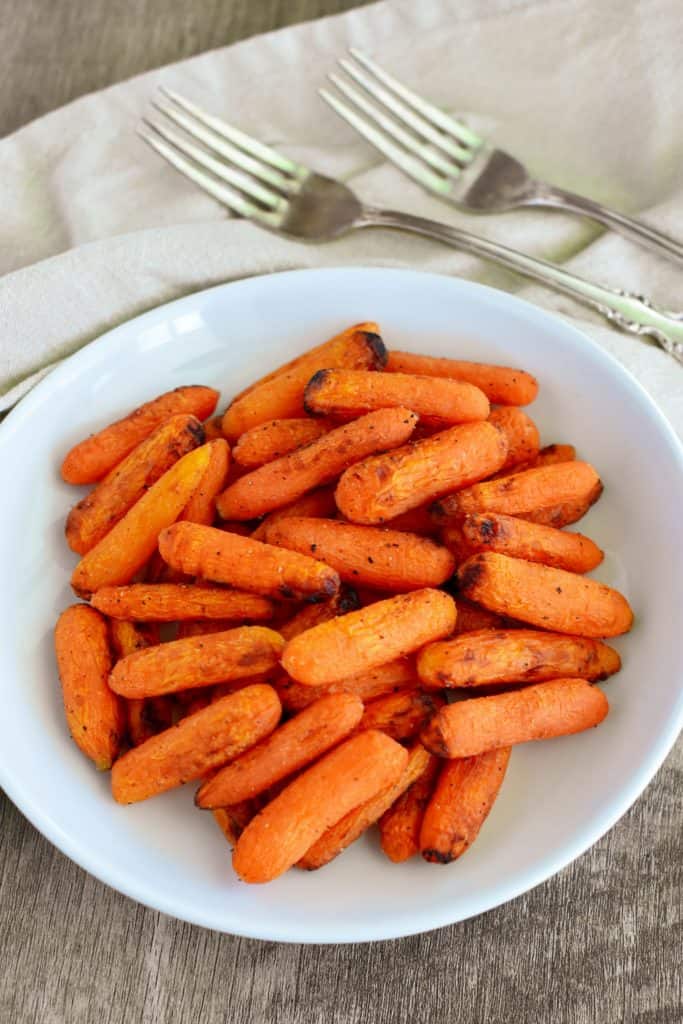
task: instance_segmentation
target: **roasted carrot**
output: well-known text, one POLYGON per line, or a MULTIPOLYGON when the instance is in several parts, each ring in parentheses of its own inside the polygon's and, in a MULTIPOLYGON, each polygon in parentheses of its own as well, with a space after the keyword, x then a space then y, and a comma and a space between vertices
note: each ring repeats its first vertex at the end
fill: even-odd
POLYGON ((109 688, 108 683, 111 661, 106 621, 100 613, 83 604, 75 604, 61 613, 55 628, 55 650, 67 723, 70 733, 80 750, 95 763, 99 771, 109 769, 119 753, 124 727, 124 716, 121 701, 109 688))
POLYGON ((525 513, 520 517, 530 522, 559 529, 576 522, 583 517, 600 497, 603 489, 602 484, 599 480, 594 488, 586 496, 579 500, 562 503, 548 508, 539 509, 525 513))
POLYGON ((250 469, 257 467, 289 453, 319 438, 331 428, 326 423, 307 417, 302 418, 276 419, 261 424, 241 434, 233 449, 233 456, 240 465, 250 469))
POLYGON ((240 620, 266 620, 272 618, 274 607, 272 602, 266 598, 252 593, 205 585, 179 584, 161 584, 151 585, 142 583, 116 587, 106 587, 96 591, 92 598, 93 606, 112 618, 138 621, 169 622, 185 620, 217 619, 240 620))
POLYGON ((245 800, 239 804, 228 807, 214 809, 212 813, 216 822, 233 850, 241 833, 258 811, 258 803, 254 800, 245 800))
POLYGON ((608 713, 608 702, 601 690, 582 679, 568 678, 539 683, 519 690, 459 702, 441 707, 421 736, 424 746, 437 756, 449 758, 467 758, 527 741, 544 739, 579 732, 599 724, 608 713))
POLYGON ((375 668, 321 687, 307 686, 296 682, 285 676, 278 680, 276 686, 283 705, 288 711, 299 711, 308 706, 314 701, 327 694, 342 692, 356 694, 366 703, 386 694, 417 689, 419 682, 413 658, 399 658, 375 668))
POLYGON ((414 412, 401 408, 378 410, 333 430, 298 450, 264 465, 242 477, 226 489, 217 500, 218 511, 223 518, 242 520, 254 518, 293 502, 311 489, 330 482, 350 466, 374 453, 398 447, 408 439, 417 421, 414 412))
POLYGON ((232 533, 245 537, 250 536, 254 533, 253 526, 246 522, 225 521, 216 523, 216 527, 225 532, 232 533))
POLYGON ((332 518, 338 513, 334 497, 334 486, 329 486, 312 490, 295 501, 276 510, 265 516, 260 524, 251 534, 254 539, 264 541, 268 526, 290 517, 332 518))
POLYGON ((386 695, 367 703, 357 731, 376 728, 396 740, 403 741, 416 736, 425 726, 441 704, 441 699, 432 694, 428 694, 416 689, 386 695))
POLYGON ((204 426, 205 434, 207 442, 222 438, 224 437, 222 429, 222 415, 219 415, 205 421, 204 426))
POLYGON ((246 626, 220 633, 173 641, 135 653, 117 663, 109 678, 110 688, 124 696, 134 698, 163 695, 167 693, 234 680, 270 669, 276 665, 284 643, 279 634, 268 628, 257 626, 246 626))
POLYGON ((424 771, 430 760, 430 756, 418 742, 410 752, 406 766, 397 781, 387 786, 374 796, 349 812, 335 824, 325 831, 298 862, 299 867, 308 870, 315 870, 330 862, 357 839, 386 812, 391 805, 417 780, 424 771))
POLYGON ((182 456, 204 442, 204 431, 197 417, 184 413, 172 417, 146 438, 101 481, 96 488, 72 508, 67 518, 65 532, 68 545, 75 553, 84 554, 95 546, 160 477, 182 456))
POLYGON ((489 421, 501 431, 506 439, 508 447, 507 455, 502 471, 533 460, 539 454, 540 442, 539 431, 532 419, 519 408, 512 406, 503 406, 493 410, 490 414, 489 421))
POLYGON ((315 626, 355 610, 359 607, 358 597, 355 591, 350 588, 344 588, 328 601, 306 605, 291 618, 277 629, 285 640, 289 640, 315 626))
MULTIPOLYGON (((146 649, 154 642, 138 624, 129 621, 112 619, 109 623, 110 638, 112 647, 117 659, 124 658, 136 651, 146 649)), ((148 701, 141 699, 123 701, 127 725, 128 737, 132 746, 137 746, 156 732, 148 701)))
POLYGON ((479 388, 464 382, 427 376, 395 373, 379 374, 362 370, 334 369, 321 369, 309 380, 304 392, 304 408, 310 416, 328 415, 334 418, 353 418, 376 409, 394 407, 410 408, 425 422, 443 426, 486 419, 490 411, 489 401, 479 388))
POLYGON ((305 385, 317 370, 327 367, 343 367, 363 369, 381 369, 386 361, 386 351, 375 323, 362 323, 353 326, 268 375, 236 397, 225 412, 222 424, 224 435, 232 442, 246 431, 273 419, 300 417, 304 415, 303 394, 305 385))
MULTIPOLYGON (((235 628, 241 624, 239 621, 224 619, 217 619, 215 620, 183 620, 178 623, 178 626, 176 639, 185 639, 189 637, 204 636, 222 632, 235 628)), ((272 629, 272 623, 269 624, 272 629)))
POLYGON ((423 374, 433 377, 442 377, 471 383, 484 392, 492 404, 520 406, 529 404, 536 398, 538 391, 538 384, 535 378, 525 371, 507 367, 443 358, 419 355, 405 352, 391 351, 388 355, 386 370, 394 373, 423 374))
POLYGON ((233 867, 238 876, 247 882, 262 883, 273 880, 299 861, 318 839, 347 813, 397 781, 406 767, 409 755, 405 749, 379 731, 368 731, 347 740, 299 775, 247 825, 238 840, 233 856, 233 867))
POLYGON ((456 603, 457 613, 455 635, 482 629, 495 629, 502 628, 507 622, 506 618, 498 615, 467 600, 458 595, 456 603))
POLYGON ((399 591, 438 586, 454 573, 456 562, 449 550, 431 539, 398 531, 312 518, 287 518, 267 528, 265 541, 276 546, 315 556, 337 571, 342 581, 388 591, 399 591))
POLYGON ((127 753, 116 762, 112 774, 112 793, 117 803, 132 803, 163 792, 200 777, 238 756, 274 730, 280 720, 281 706, 276 693, 270 686, 256 685, 229 695, 188 717, 127 753))
POLYGON ((514 517, 497 513, 473 513, 465 516, 459 524, 445 527, 442 534, 443 542, 453 553, 458 564, 476 552, 492 551, 582 574, 592 570, 601 563, 605 554, 591 539, 579 533, 567 532, 514 517))
POLYGON ((281 660, 284 670, 298 682, 314 686, 326 685, 373 668, 413 652, 429 642, 447 636, 453 629, 456 616, 455 603, 451 597, 439 590, 424 589, 390 598, 315 627, 287 642, 281 660))
POLYGON ((71 577, 72 587, 79 596, 88 596, 103 586, 128 583, 145 564, 154 552, 160 531, 175 521, 200 481, 208 463, 209 451, 206 445, 188 453, 172 466, 129 510, 125 515, 79 562, 71 577))
POLYGON ((499 630, 483 629, 459 636, 451 640, 428 645, 420 651, 417 661, 417 670, 423 684, 429 688, 468 687, 505 683, 537 682, 562 677, 581 677, 592 681, 605 679, 621 668, 619 653, 609 646, 594 639, 526 629, 499 630))
POLYGON ((333 596, 339 589, 340 581, 337 572, 313 558, 209 527, 186 523, 177 523, 158 536, 160 554, 171 567, 188 574, 253 592, 277 597, 319 600, 333 596))
POLYGON ((420 831, 425 811, 433 792, 443 761, 431 754, 422 772, 412 784, 389 808, 379 820, 379 826, 382 850, 393 863, 404 862, 419 852, 420 831))
POLYGON ((213 524, 216 517, 216 497, 225 486, 230 462, 230 449, 226 439, 217 439, 208 443, 209 459, 206 469, 195 491, 180 515, 180 519, 209 526, 213 524))
POLYGON ((498 478, 532 468, 572 461, 576 461, 576 450, 573 445, 559 444, 551 444, 539 450, 538 454, 526 462, 508 468, 504 468, 496 474, 494 478, 498 478))
POLYGON ((371 525, 382 523, 459 487, 464 487, 493 473, 503 464, 508 449, 504 435, 487 421, 456 426, 428 438, 371 458, 352 466, 343 473, 336 490, 336 502, 345 517, 353 522, 371 525))
POLYGON ((410 510, 384 522, 385 527, 392 529, 417 534, 423 536, 438 536, 438 528, 430 513, 430 505, 428 503, 410 510))
POLYGON ((505 776, 511 751, 509 746, 482 753, 478 756, 448 760, 440 773, 433 795, 425 811, 420 831, 420 847, 423 858, 429 862, 445 864, 459 858, 474 842, 495 801, 505 776))
POLYGON ((573 635, 599 638, 620 635, 632 627, 633 613, 626 599, 617 591, 597 581, 562 570, 491 552, 473 555, 459 567, 457 577, 459 593, 493 611, 544 629, 573 635))
POLYGON ((540 510, 545 510, 567 503, 577 503, 592 497, 596 501, 601 489, 600 480, 594 468, 586 462, 574 461, 534 468, 500 479, 474 484, 444 498, 433 506, 432 512, 437 522, 445 523, 452 518, 458 519, 469 513, 478 512, 494 512, 526 518, 540 510))
POLYGON ((166 393, 136 409, 132 413, 79 443, 66 454, 61 469, 62 478, 68 483, 81 485, 99 482, 158 427, 173 416, 183 413, 194 415, 198 420, 206 419, 214 411, 219 393, 211 388, 200 386, 187 386, 166 393))
POLYGON ((276 783, 309 764, 353 731, 363 715, 363 704, 359 698, 350 694, 335 694, 320 699, 289 721, 282 725, 262 742, 222 769, 199 789, 195 802, 201 809, 228 806, 258 795, 276 783))

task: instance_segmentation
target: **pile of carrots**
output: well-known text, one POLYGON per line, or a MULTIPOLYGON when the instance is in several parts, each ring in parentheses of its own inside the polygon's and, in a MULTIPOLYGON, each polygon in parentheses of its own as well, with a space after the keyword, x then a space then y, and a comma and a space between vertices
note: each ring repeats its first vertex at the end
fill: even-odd
POLYGON ((295 865, 310 869, 325 865, 376 822, 386 857, 397 863, 419 853, 428 861, 445 863, 460 857, 475 839, 499 792, 514 744, 578 732, 599 724, 608 712, 607 698, 594 684, 620 670, 619 654, 603 640, 629 631, 634 617, 624 596, 587 576, 604 557, 593 540, 562 528, 577 521, 601 495, 598 473, 565 443, 541 448, 537 427, 521 407, 536 398, 538 383, 524 370, 386 351, 375 323, 355 325, 258 381, 233 399, 223 416, 214 416, 219 395, 210 387, 186 386, 160 396, 73 447, 62 462, 62 478, 70 484, 95 486, 67 515, 66 542, 80 557, 70 581, 81 602, 64 610, 56 626, 56 651, 68 727, 76 743, 100 770, 111 770, 112 795, 120 804, 143 800, 192 780, 200 782, 195 804, 211 811, 233 847, 233 869, 245 882, 268 882, 295 865))

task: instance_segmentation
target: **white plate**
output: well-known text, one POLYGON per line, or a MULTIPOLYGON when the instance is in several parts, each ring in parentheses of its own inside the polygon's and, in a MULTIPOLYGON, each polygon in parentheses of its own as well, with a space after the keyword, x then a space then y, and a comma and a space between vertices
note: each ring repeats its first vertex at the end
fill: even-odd
POLYGON ((275 941, 338 942, 392 938, 446 925, 494 907, 548 878, 588 848, 626 811, 656 771, 682 727, 683 699, 678 649, 683 599, 683 453, 672 431, 639 385, 609 356, 567 324, 509 295, 456 279, 396 270, 336 269, 285 273, 218 287, 159 308, 116 329, 72 357, 35 388, 0 427, 0 453, 4 494, 0 518, 0 560, 4 583, 0 597, 0 687, 2 714, 0 780, 11 798, 44 835, 89 872, 129 896, 166 913, 213 929, 275 941), (612 710, 604 724, 586 734, 515 748, 502 792, 473 849, 447 868, 414 861, 396 867, 383 859, 374 836, 365 838, 317 874, 294 871, 267 887, 238 884, 231 870, 229 851, 211 816, 193 808, 192 786, 131 807, 117 806, 110 797, 108 776, 98 774, 68 739, 51 642, 58 612, 74 600, 67 582, 75 559, 62 540, 65 513, 80 493, 61 482, 57 471, 63 453, 78 439, 157 393, 182 384, 205 383, 221 387, 224 401, 259 375, 355 321, 377 319, 388 347, 519 365, 539 376, 542 394, 531 410, 546 442, 571 442, 597 467, 605 483, 605 495, 581 525, 608 553, 596 576, 623 589, 637 613, 637 627, 618 644, 626 666, 606 687, 612 710))

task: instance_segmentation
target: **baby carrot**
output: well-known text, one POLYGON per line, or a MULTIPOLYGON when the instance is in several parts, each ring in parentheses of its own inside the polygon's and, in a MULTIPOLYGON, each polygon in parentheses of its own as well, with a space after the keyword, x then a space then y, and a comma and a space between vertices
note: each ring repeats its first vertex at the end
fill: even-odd
POLYGON ((117 587, 104 587, 93 594, 92 605, 110 617, 137 621, 170 622, 185 620, 217 619, 240 620, 263 620, 272 618, 274 610, 273 602, 264 597, 251 593, 214 586, 187 584, 147 584, 141 583, 117 587))
POLYGON ((188 453, 172 466, 128 511, 125 515, 79 562, 71 577, 72 587, 79 596, 87 596, 104 586, 129 582, 151 557, 156 548, 159 532, 175 521, 200 481, 208 463, 209 451, 206 445, 188 453))
POLYGON ((205 421, 203 425, 204 426, 205 436, 207 442, 222 438, 224 437, 222 429, 222 415, 218 415, 205 421))
POLYGON ((222 425, 224 434, 232 442, 246 431, 273 419, 300 417, 304 415, 303 394, 305 385, 317 370, 327 367, 343 367, 363 369, 381 369, 386 361, 386 350, 378 332, 379 328, 376 323, 361 323, 347 329, 330 340, 316 347, 253 384, 234 399, 224 414, 222 425))
POLYGON ((188 413, 200 420, 206 419, 214 411, 219 393, 211 388, 200 386, 186 386, 164 394, 136 409, 132 413, 79 443, 66 454, 61 469, 62 477, 67 483, 80 484, 95 483, 102 479, 140 443, 162 424, 176 414, 188 413))
POLYGON ((123 708, 120 699, 110 690, 108 683, 111 661, 106 621, 100 613, 83 604, 75 604, 61 613, 55 629, 55 650, 67 723, 70 733, 80 750, 95 763, 99 771, 109 769, 119 753, 124 726, 123 708))
POLYGON ((504 747, 472 757, 454 759, 446 762, 440 774, 433 794, 425 811, 420 831, 420 848, 424 860, 437 863, 449 863, 461 856, 475 840, 495 801, 505 776, 511 752, 510 747, 504 747))
POLYGON ((359 698, 350 694, 335 694, 317 700, 294 718, 282 725, 256 746, 222 769, 199 789, 195 801, 200 808, 210 808, 228 806, 258 795, 276 783, 307 765, 331 748, 351 732, 361 719, 363 706, 359 698))
POLYGON ((130 803, 142 800, 201 777, 239 755, 274 730, 280 720, 281 708, 276 692, 269 686, 255 685, 229 695, 199 711, 182 719, 178 724, 151 738, 118 759, 112 772, 112 793, 117 803, 130 803))
POLYGON ((353 522, 371 525, 382 523, 459 487, 464 487, 488 476, 500 468, 506 458, 507 443, 503 434, 487 421, 452 427, 433 436, 371 458, 352 466, 343 473, 336 490, 337 505, 346 518, 353 522))
POLYGON ((299 775, 248 824, 239 838, 233 856, 233 867, 238 876, 247 882, 264 883, 278 877, 300 860, 324 832, 352 810, 398 780, 407 765, 409 755, 405 749, 380 732, 368 731, 347 740, 299 775))
POLYGON ((304 393, 304 406, 308 414, 313 416, 328 415, 339 418, 353 418, 375 409, 394 407, 410 408, 424 421, 443 426, 486 419, 490 411, 489 401, 481 390, 470 384, 449 379, 399 373, 381 374, 361 370, 333 369, 321 369, 309 380, 304 393))
POLYGON ((240 465, 250 469, 257 467, 289 453, 320 437, 330 429, 328 425, 305 416, 304 418, 276 419, 263 423, 241 434, 233 449, 233 456, 240 465))
POLYGON ((611 647, 594 639, 526 629, 496 630, 482 629, 449 640, 428 645, 420 651, 417 661, 417 670, 423 684, 429 688, 468 687, 507 683, 536 682, 562 677, 581 677, 592 681, 605 679, 621 669, 620 655, 611 647))
POLYGON ((75 553, 84 554, 106 535, 109 531, 145 493, 180 457, 203 443, 204 431, 200 421, 190 414, 180 414, 170 418, 136 446, 90 493, 71 509, 67 519, 65 532, 68 545, 75 553))
MULTIPOLYGON (((109 623, 111 645, 118 660, 140 650, 146 649, 159 639, 152 640, 143 630, 140 626, 133 622, 123 620, 112 619, 109 623)), ((153 718, 149 703, 143 699, 136 699, 123 702, 127 726, 128 737, 132 746, 137 746, 154 734, 155 730, 153 718)))
POLYGON ((443 358, 419 355, 405 352, 391 351, 388 356, 386 371, 413 374, 424 374, 434 377, 442 377, 469 382, 482 390, 487 396, 492 404, 517 406, 529 404, 536 398, 538 391, 538 383, 534 377, 522 370, 501 366, 443 358))
POLYGON ((431 754, 421 774, 412 784, 390 807, 379 820, 379 826, 382 850, 393 863, 404 862, 419 852, 420 831, 426 808, 431 798, 443 761, 431 754))
POLYGON ((503 469, 496 474, 495 479, 532 468, 572 461, 576 461, 576 450, 573 445, 559 444, 551 444, 539 450, 536 456, 523 463, 503 469))
POLYGON ((378 729, 397 741, 402 741, 411 738, 422 730, 441 704, 441 699, 433 694, 428 694, 415 689, 385 695, 367 703, 357 730, 378 729))
POLYGON ((315 626, 357 609, 359 604, 356 592, 350 588, 345 588, 327 601, 306 605, 290 619, 279 627, 278 630, 285 640, 289 640, 315 626))
POLYGON ((510 692, 458 702, 441 708, 420 736, 425 747, 437 756, 448 758, 466 758, 528 741, 546 739, 579 732, 598 725, 608 713, 608 702, 601 690, 583 679, 567 678, 540 683, 510 692))
POLYGON ((566 502, 553 506, 524 513, 520 518, 537 524, 560 529, 577 521, 585 515, 593 504, 600 498, 603 489, 602 484, 599 480, 593 489, 579 500, 566 502))
POLYGON ((159 551, 166 562, 173 568, 188 574, 253 592, 280 598, 319 600, 331 597, 338 591, 340 583, 338 574, 325 564, 310 557, 269 545, 256 540, 209 527, 186 523, 177 523, 158 536, 159 551))
POLYGON ((283 705, 288 711, 300 711, 321 697, 331 693, 345 692, 355 694, 365 702, 372 701, 376 698, 409 690, 413 690, 420 686, 413 658, 399 658, 375 668, 321 687, 309 686, 295 682, 286 676, 279 680, 276 686, 283 705))
POLYGON ((212 811, 215 820, 233 850, 237 841, 245 827, 258 811, 258 803, 254 800, 246 800, 230 807, 216 808, 212 811))
POLYGON ((163 695, 167 693, 234 680, 268 670, 276 665, 284 642, 278 633, 264 627, 246 626, 215 634, 176 640, 132 654, 117 663, 109 678, 109 684, 113 691, 132 698, 163 695))
POLYGON ((323 519, 303 518, 288 518, 267 528, 265 541, 276 546, 315 556, 337 571, 342 581, 388 591, 399 591, 438 586, 451 576, 455 569, 455 559, 448 549, 429 538, 398 531, 358 525, 323 519))
POLYGON ((264 517, 260 524, 250 535, 256 540, 265 540, 267 530, 272 525, 284 519, 292 517, 323 518, 333 518, 337 513, 333 485, 316 489, 309 492, 291 503, 271 512, 264 517))
POLYGON ((501 472, 534 459, 539 453, 540 442, 539 431, 532 419, 519 408, 512 406, 503 406, 493 410, 488 418, 489 422, 495 425, 505 436, 508 446, 507 456, 501 472))
POLYGON ((209 461, 204 473, 195 491, 178 519, 210 526, 214 523, 216 516, 216 497, 225 485, 230 463, 230 449, 227 442, 223 439, 217 439, 208 443, 209 455, 209 461))
POLYGON ((315 627, 287 642, 281 660, 284 670, 298 682, 314 686, 326 685, 373 668, 415 651, 430 641, 442 638, 452 632, 456 616, 455 603, 449 595, 434 589, 423 589, 384 600, 315 627))
POLYGON ((504 627, 507 622, 505 618, 477 605, 458 595, 456 603, 457 611, 457 616, 454 634, 460 634, 482 629, 496 629, 504 627))
POLYGON ((351 465, 376 452, 395 448, 407 441, 417 421, 415 414, 403 407, 374 411, 352 422, 336 428, 302 448, 253 470, 229 486, 218 498, 217 507, 222 518, 242 520, 254 518, 293 502, 311 489, 330 482, 351 465))
POLYGON ((459 593, 493 611, 547 630, 574 635, 598 638, 616 636, 629 631, 633 621, 633 613, 626 599, 617 591, 595 580, 558 569, 491 552, 473 555, 459 567, 457 575, 459 593))
POLYGON ((397 781, 389 785, 368 800, 349 812, 318 839, 298 862, 299 867, 308 870, 315 870, 330 862, 357 839, 387 811, 391 806, 416 780, 424 771, 431 757, 419 743, 410 751, 406 766, 397 781))

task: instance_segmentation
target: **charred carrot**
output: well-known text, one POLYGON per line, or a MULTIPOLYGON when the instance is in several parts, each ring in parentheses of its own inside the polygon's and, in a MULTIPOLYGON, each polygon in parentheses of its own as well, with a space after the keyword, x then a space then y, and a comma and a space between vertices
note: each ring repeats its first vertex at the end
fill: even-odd
POLYGON ((295 501, 266 515, 258 527, 249 534, 255 539, 263 541, 270 526, 284 519, 292 517, 332 518, 338 513, 334 497, 334 486, 328 486, 313 490, 299 498, 295 501))
POLYGON ((473 843, 492 808, 504 779, 511 752, 510 747, 504 747, 474 756, 447 761, 439 776, 434 793, 425 811, 420 831, 420 847, 423 858, 429 862, 445 864, 459 858, 473 843))
POLYGON ((424 374, 433 377, 442 377, 471 383, 484 392, 492 404, 517 406, 530 404, 536 397, 538 392, 538 384, 535 378, 525 371, 507 367, 443 358, 419 355, 405 352, 391 351, 388 356, 386 371, 394 373, 424 374))
POLYGON ((431 754, 422 772, 412 784, 389 808, 379 820, 379 826, 382 850, 393 863, 404 862, 419 852, 420 831, 426 807, 430 800, 443 762, 431 754))
POLYGON ((562 504, 580 502, 594 495, 596 500, 601 490, 600 480, 594 468, 586 462, 575 461, 533 468, 500 479, 474 484, 444 498, 433 506, 432 512, 437 522, 445 523, 452 518, 459 518, 472 512, 492 512, 525 517, 540 510, 546 510, 562 504))
POLYGON ((282 725, 262 742, 222 769, 199 789, 195 802, 201 809, 228 806, 258 795, 276 783, 309 764, 353 731, 363 715, 363 705, 358 697, 348 694, 335 694, 316 701, 294 718, 282 725))
POLYGON ((75 553, 84 554, 95 546, 160 477, 182 456, 203 443, 205 431, 197 418, 189 414, 182 414, 172 417, 134 448, 132 452, 103 479, 95 489, 71 509, 67 519, 65 532, 68 545, 75 553))
POLYGON ((315 870, 330 862, 357 839, 372 825, 377 822, 388 809, 416 780, 424 771, 431 757, 419 743, 409 753, 408 762, 398 780, 349 812, 318 839, 298 862, 299 867, 308 870, 315 870))
POLYGON ((423 440, 407 445, 385 454, 369 458, 347 469, 342 475, 336 490, 337 505, 347 519, 353 522, 370 525, 382 523, 459 487, 464 487, 488 476, 500 468, 506 457, 507 443, 503 434, 487 421, 456 426, 423 440))
POLYGON ((116 802, 125 804, 143 800, 198 778, 238 756, 274 730, 280 719, 281 707, 276 693, 270 686, 256 685, 230 695, 183 719, 175 726, 153 737, 127 753, 116 762, 112 774, 112 792, 116 802))
POLYGON ((299 775, 247 825, 238 840, 233 856, 233 867, 238 876, 246 882, 264 883, 278 877, 301 859, 326 830, 355 808, 398 780, 408 763, 408 752, 388 737, 378 731, 368 731, 347 740, 299 775))
POLYGON ((493 611, 547 630, 574 635, 598 638, 616 636, 628 631, 632 627, 633 613, 626 599, 617 591, 597 581, 555 568, 491 552, 473 555, 459 567, 457 576, 459 593, 493 611))
POLYGON ((537 682, 562 677, 580 677, 593 681, 605 679, 621 669, 620 655, 611 647, 594 639, 526 629, 499 630, 483 629, 459 636, 454 639, 429 645, 422 649, 417 660, 417 670, 423 684, 429 688, 470 687, 503 683, 537 682))
POLYGON ((313 558, 209 527, 186 523, 177 523, 158 536, 159 549, 164 560, 173 568, 185 573, 253 592, 277 597, 319 600, 333 596, 339 589, 340 581, 337 572, 313 558))
POLYGON ((220 633, 173 641, 135 653, 116 663, 108 682, 115 693, 134 698, 163 695, 167 693, 234 680, 270 669, 276 665, 284 643, 280 635, 265 627, 246 626, 220 633))
POLYGON ((274 609, 273 603, 265 597, 246 592, 205 585, 177 584, 133 584, 126 586, 101 588, 92 597, 93 606, 112 618, 138 621, 171 622, 189 619, 266 620, 272 617, 274 609))
POLYGON ((200 386, 187 386, 166 393, 136 409, 132 413, 79 443, 67 453, 61 468, 62 477, 68 483, 81 485, 100 481, 158 427, 173 416, 183 413, 190 414, 200 420, 206 419, 214 411, 219 393, 211 388, 200 386))
POLYGON ((205 445, 188 453, 172 466, 129 510, 125 515, 79 562, 71 577, 72 587, 79 596, 87 596, 104 586, 128 583, 154 553, 160 531, 175 521, 200 481, 208 463, 209 450, 205 445))
POLYGON ((321 369, 309 380, 304 393, 304 408, 309 415, 316 416, 328 415, 334 418, 353 418, 376 409, 395 407, 411 408, 423 421, 443 426, 486 419, 490 411, 489 401, 480 389, 468 383, 442 378, 397 373, 381 374, 361 370, 333 369, 321 369))
POLYGON ((453 574, 456 562, 449 550, 431 539, 398 531, 312 518, 288 518, 268 527, 265 538, 268 543, 319 558, 338 572, 342 581, 388 591, 399 591, 438 586, 453 574))
POLYGON ((467 515, 457 526, 444 528, 442 538, 446 546, 451 549, 458 563, 476 552, 492 551, 582 574, 591 571, 602 562, 604 555, 601 549, 589 538, 579 533, 567 532, 514 517, 496 513, 474 513, 467 515))
POLYGON ((287 642, 281 660, 285 671, 298 682, 314 686, 326 685, 373 668, 413 652, 432 640, 443 638, 451 632, 455 624, 456 611, 453 598, 439 590, 422 589, 388 599, 317 626, 287 642))
POLYGON ((315 626, 357 609, 359 604, 356 592, 350 588, 344 588, 328 601, 307 605, 277 629, 285 640, 289 640, 315 626))
POLYGON ((432 694, 423 693, 419 690, 409 690, 401 692, 388 694, 367 703, 362 718, 358 727, 359 731, 370 729, 378 729, 396 740, 403 741, 411 738, 418 734, 426 725, 441 704, 441 699, 432 694))
POLYGON ((110 690, 108 683, 111 661, 106 621, 100 613, 83 604, 75 604, 61 613, 55 629, 55 650, 67 723, 70 733, 80 750, 95 763, 98 770, 108 770, 119 753, 124 726, 123 708, 120 699, 110 690))
POLYGON ((233 456, 240 465, 250 469, 257 467, 289 453, 319 438, 331 428, 324 423, 308 417, 303 418, 275 419, 261 424, 241 434, 233 449, 233 456))
POLYGON ((322 345, 318 346, 263 378, 235 398, 224 415, 222 425, 225 436, 232 442, 246 431, 273 419, 300 417, 304 415, 303 396, 305 384, 317 370, 327 367, 343 367, 363 369, 381 369, 386 361, 386 351, 375 323, 361 323, 349 328, 322 345))
POLYGON ((539 452, 540 444, 539 431, 532 419, 519 408, 512 406, 503 406, 493 410, 489 417, 489 422, 493 424, 502 432, 506 439, 508 447, 507 456, 501 472, 524 463, 528 463, 536 458, 539 452))
POLYGON ((358 695, 365 703, 390 693, 396 693, 415 689, 420 685, 413 658, 399 658, 375 668, 321 687, 308 686, 297 683, 285 676, 278 681, 276 686, 283 705, 288 711, 299 711, 308 706, 315 700, 330 693, 344 692, 358 695))
POLYGON ((254 518, 293 502, 311 489, 330 482, 350 466, 373 453, 398 447, 408 439, 417 421, 414 413, 402 407, 375 411, 343 426, 338 427, 302 448, 264 465, 242 477, 226 489, 218 498, 217 507, 222 518, 242 520, 254 518))
POLYGON ((216 517, 216 498, 218 494, 225 486, 230 462, 230 450, 227 442, 223 439, 217 439, 208 443, 209 459, 206 469, 195 491, 179 517, 182 520, 205 525, 212 525, 216 517))
POLYGON ((466 758, 528 741, 546 739, 579 732, 598 725, 608 713, 608 702, 602 691, 585 680, 569 678, 540 683, 515 691, 463 701, 442 707, 420 736, 425 747, 437 756, 449 758, 466 758))

